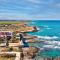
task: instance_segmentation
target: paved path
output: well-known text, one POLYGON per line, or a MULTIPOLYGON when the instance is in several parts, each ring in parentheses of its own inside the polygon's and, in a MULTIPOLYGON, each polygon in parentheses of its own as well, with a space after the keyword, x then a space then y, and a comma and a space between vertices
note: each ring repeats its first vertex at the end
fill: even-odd
POLYGON ((20 58, 20 52, 16 53, 16 55, 15 60, 20 60, 21 56, 20 58))
MULTIPOLYGON (((16 46, 14 47, 22 46, 25 44, 21 41, 18 43, 9 43, 9 46, 14 46, 12 47, 16 46)), ((6 43, 1 43, 0 46, 6 46, 6 43)))

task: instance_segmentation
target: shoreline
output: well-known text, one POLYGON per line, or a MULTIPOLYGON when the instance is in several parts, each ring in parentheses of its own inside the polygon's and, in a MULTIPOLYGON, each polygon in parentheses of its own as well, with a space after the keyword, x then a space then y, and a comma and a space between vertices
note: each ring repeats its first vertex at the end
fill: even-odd
MULTIPOLYGON (((36 26, 29 26, 26 23, 23 23, 23 24, 22 23, 21 24, 2 24, 2 25, 0 24, 0 29, 1 29, 1 25, 3 27, 3 30, 1 31, 0 32, 5 32, 5 33, 8 32, 8 31, 15 32, 15 34, 17 34, 17 35, 15 35, 15 37, 11 41, 9 41, 9 46, 7 48, 5 44, 3 47, 5 47, 5 48, 2 48, 2 51, 4 51, 5 52, 6 51, 6 52, 13 52, 14 51, 16 52, 16 51, 18 52, 19 51, 20 51, 22 56, 21 57, 27 58, 29 60, 29 59, 32 59, 36 57, 36 54, 38 54, 39 53, 39 51, 41 52, 44 49, 39 47, 36 47, 32 45, 32 46, 29 46, 29 44, 28 43, 34 43, 35 45, 36 43, 38 44, 38 43, 44 42, 45 43, 49 41, 40 40, 40 39, 39 40, 37 36, 32 36, 32 35, 27 34, 27 32, 37 32, 39 29, 37 30, 37 27, 36 26), (19 37, 19 34, 22 34, 24 38, 25 41, 22 40, 22 42, 19 40, 20 37, 19 37), (8 30, 6 31, 6 29, 5 28, 7 28, 8 30), (23 45, 22 45, 23 42, 23 45), (28 45, 28 48, 27 45, 28 45), (20 33, 18 34, 18 33, 20 33), (25 44, 27 44, 25 45, 25 44), (10 50, 10 49, 12 49, 10 50), (20 50, 20 49, 22 49, 20 50), (27 55, 25 56, 25 55, 27 55), (18 35, 18 36, 17 35, 18 35), (17 38, 16 38, 17 37, 17 38), (19 38, 18 37, 19 37, 19 38), (35 52, 34 51, 35 51, 35 52), (25 53, 24 53, 25 52, 25 53), (28 57, 27 57, 28 56, 28 57)), ((48 51, 48 49, 45 50, 48 51)), ((46 57, 47 59, 49 58, 46 57)), ((2 44, 3 45, 3 44, 2 44)), ((1 47, 2 47, 2 46, 1 47)), ((1 50, 1 49, 0 49, 1 50)))
MULTIPOLYGON (((36 53, 38 53, 38 50, 40 50, 37 48, 36 47, 31 47, 29 46, 29 47, 23 47, 22 45, 20 46, 20 42, 22 44, 23 43, 23 41, 22 42, 21 41, 19 41, 19 39, 16 40, 16 43, 14 42, 13 44, 12 42, 9 42, 9 45, 6 47, 6 44, 4 44, 4 43, 0 44, 1 49, 0 50, 1 50, 1 52, 13 52, 13 51, 17 51, 18 52, 20 49, 24 49, 20 51, 24 55, 24 54, 27 55, 25 56, 26 57, 28 56, 28 59, 31 59, 35 57, 36 53), (3 47, 5 47, 4 49, 3 47), (17 48, 19 49, 17 50, 17 48), (26 52, 25 54, 24 52, 26 52), (23 52, 23 51, 25 51, 23 52), (20 46, 20 47, 19 47, 20 46), (23 48, 22 47, 23 47, 23 48)), ((32 27, 32 26, 29 26, 25 24, 0 24, 0 33, 6 33, 10 31, 12 32, 20 33, 22 34, 27 32, 36 32, 37 31, 37 27, 32 27), (3 30, 1 31, 1 30, 3 30)), ((27 39, 24 43, 28 43, 27 39)), ((32 40, 29 40, 29 43, 31 41, 31 43, 33 42, 32 40)), ((12 41, 14 41, 14 39, 16 39, 16 38, 13 39, 12 41)), ((0 38, 3 38, 3 37, 0 37, 0 38)), ((23 56, 21 56, 21 59, 23 56)), ((33 41, 36 42, 36 41, 33 41)), ((15 37, 17 37, 15 36, 15 37)), ((24 37, 24 36, 23 36, 24 37)), ((31 36, 32 37, 32 36, 31 36)))

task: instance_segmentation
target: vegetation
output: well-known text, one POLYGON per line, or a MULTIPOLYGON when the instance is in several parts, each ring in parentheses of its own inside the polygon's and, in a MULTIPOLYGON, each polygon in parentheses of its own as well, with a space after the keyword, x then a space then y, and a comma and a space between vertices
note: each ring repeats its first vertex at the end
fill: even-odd
POLYGON ((0 24, 15 24, 22 23, 24 22, 18 21, 0 21, 0 24))

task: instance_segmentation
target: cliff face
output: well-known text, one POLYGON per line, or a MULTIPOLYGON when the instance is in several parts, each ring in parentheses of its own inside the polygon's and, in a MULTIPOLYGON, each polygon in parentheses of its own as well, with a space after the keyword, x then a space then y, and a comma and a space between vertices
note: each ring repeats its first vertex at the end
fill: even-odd
POLYGON ((26 48, 23 48, 23 51, 24 57, 28 57, 30 59, 34 58, 36 55, 36 53, 40 50, 38 48, 34 47, 30 47, 26 48))

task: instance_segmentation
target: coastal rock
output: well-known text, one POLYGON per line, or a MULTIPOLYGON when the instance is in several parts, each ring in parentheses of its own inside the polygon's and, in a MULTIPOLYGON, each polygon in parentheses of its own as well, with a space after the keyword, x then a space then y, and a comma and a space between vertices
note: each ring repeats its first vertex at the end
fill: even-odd
POLYGON ((4 54, 5 53, 1 54, 0 53, 1 57, 15 57, 17 55, 15 54, 8 54, 6 53, 4 54))
POLYGON ((26 42, 31 43, 40 42, 38 40, 30 39, 28 40, 26 40, 26 42))
POLYGON ((38 31, 36 26, 33 26, 35 27, 25 25, 24 28, 23 26, 21 32, 34 32, 38 31))
POLYGON ((37 52, 38 54, 39 49, 35 47, 26 47, 28 48, 23 48, 23 52, 24 56, 27 56, 30 60, 30 58, 34 58, 36 55, 37 52))
POLYGON ((32 32, 37 32, 38 30, 36 26, 34 26, 32 32))
POLYGON ((37 36, 33 36, 29 34, 23 33, 24 38, 29 39, 33 38, 37 38, 37 36))

